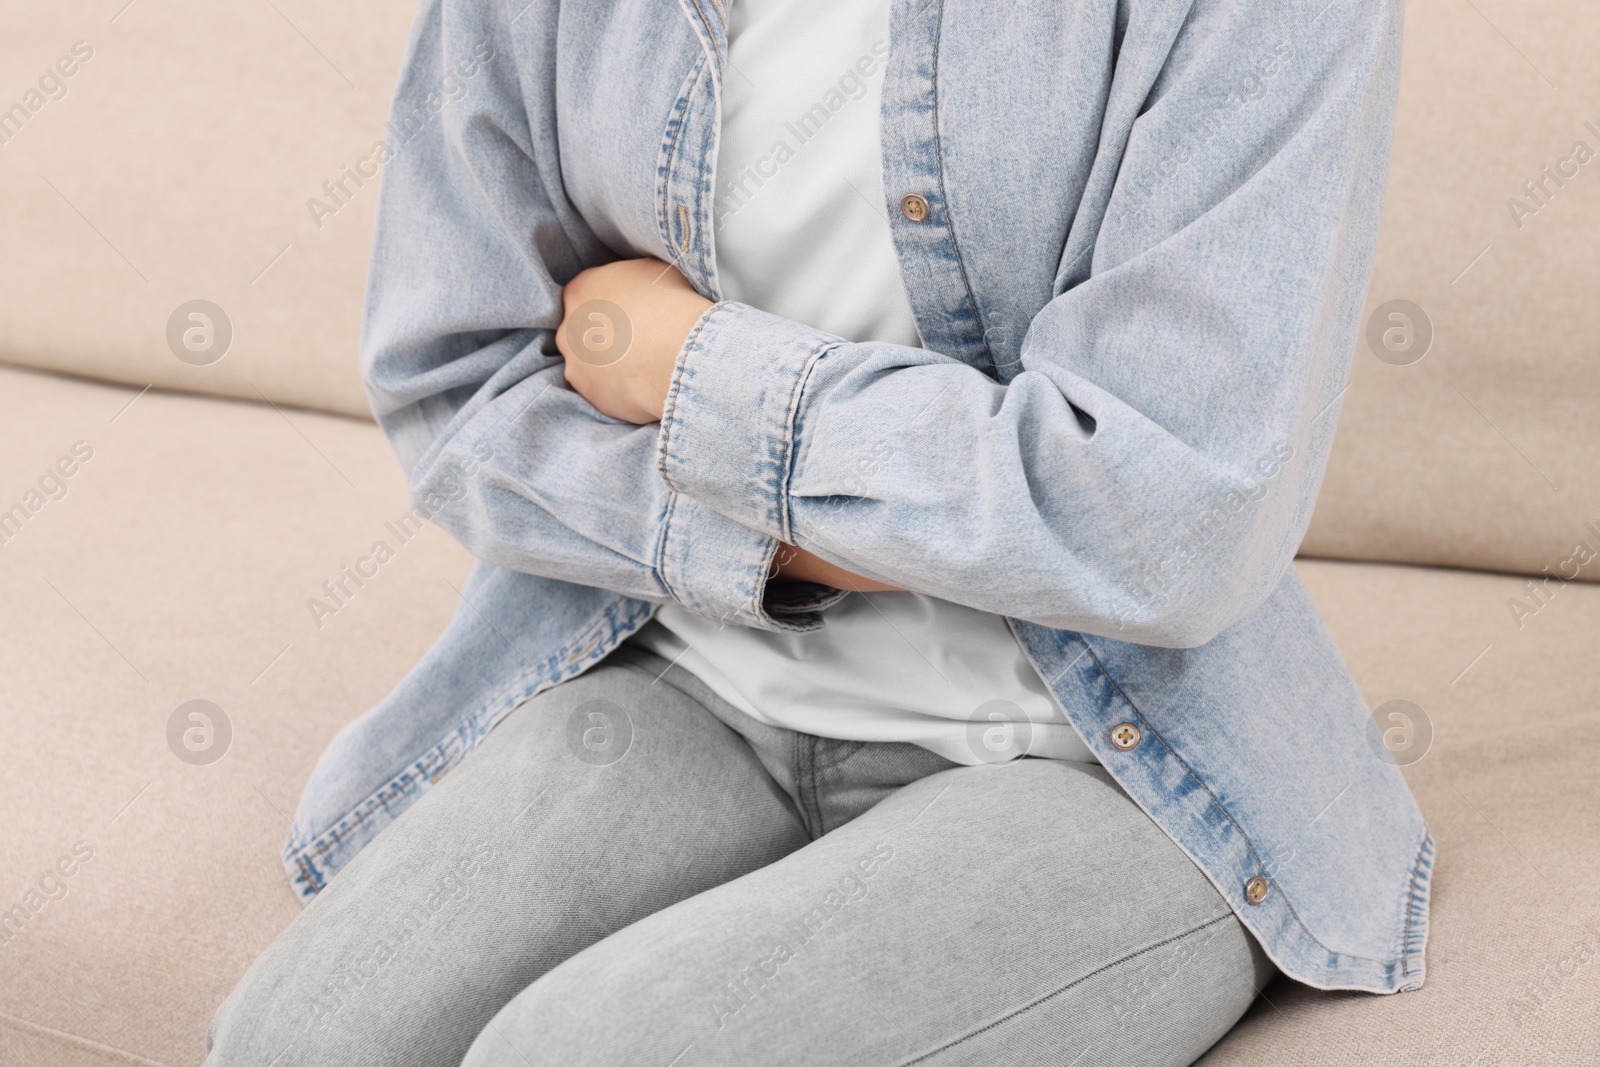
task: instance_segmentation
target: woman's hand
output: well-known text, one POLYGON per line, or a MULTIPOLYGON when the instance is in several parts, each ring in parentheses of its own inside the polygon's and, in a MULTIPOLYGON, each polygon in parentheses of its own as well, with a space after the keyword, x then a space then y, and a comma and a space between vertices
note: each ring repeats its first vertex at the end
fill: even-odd
POLYGON ((712 303, 699 295, 675 268, 653 257, 619 261, 579 272, 563 289, 564 318, 555 335, 556 346, 566 361, 565 380, 600 412, 614 418, 639 425, 659 421, 678 356, 693 325, 712 303))
POLYGON ((904 592, 900 588, 857 575, 822 559, 796 546, 782 544, 777 552, 770 578, 812 582, 836 589, 857 592, 904 592))
MULTIPOLYGON (((582 271, 563 288, 563 318, 554 339, 565 361, 566 382, 600 412, 616 419, 642 425, 660 420, 677 358, 694 324, 712 303, 699 295, 677 269, 653 257, 619 261, 582 271)), ((774 561, 772 578, 816 583, 840 590, 863 592, 903 590, 851 573, 796 546, 781 545, 774 561)))

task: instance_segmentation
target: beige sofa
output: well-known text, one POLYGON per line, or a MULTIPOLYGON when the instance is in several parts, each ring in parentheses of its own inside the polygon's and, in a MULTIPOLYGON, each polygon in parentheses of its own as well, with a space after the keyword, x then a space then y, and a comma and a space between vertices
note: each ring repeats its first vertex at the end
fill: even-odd
MULTIPOLYGON (((407 5, 351 4, 0 0, 0 110, 0 176, 0 488, 0 735, 8 742, 0 796, 0 1063, 32 1066, 199 1063, 207 1019, 252 959, 298 911, 277 855, 303 780, 330 735, 389 690, 447 623, 471 561, 435 528, 409 541, 334 617, 314 621, 305 603, 408 507, 402 474, 366 413, 354 357, 375 187, 357 187, 319 227, 305 204, 378 139, 411 14, 407 5), (232 726, 224 757, 207 765, 178 759, 168 737, 173 709, 195 698, 215 702, 232 726), (224 356, 168 347, 173 309, 199 298, 223 308, 233 336, 224 356)), ((1359 348, 1335 451, 1300 567, 1371 705, 1406 699, 1432 740, 1406 771, 1439 843, 1428 980, 1422 991, 1390 997, 1317 993, 1279 981, 1205 1064, 1567 1065, 1600 1063, 1600 586, 1600 352, 1600 161, 1576 161, 1574 141, 1600 151, 1600 15, 1543 0, 1413 0, 1392 179, 1368 312, 1400 299, 1421 308, 1434 334, 1426 353, 1399 333, 1359 348)))

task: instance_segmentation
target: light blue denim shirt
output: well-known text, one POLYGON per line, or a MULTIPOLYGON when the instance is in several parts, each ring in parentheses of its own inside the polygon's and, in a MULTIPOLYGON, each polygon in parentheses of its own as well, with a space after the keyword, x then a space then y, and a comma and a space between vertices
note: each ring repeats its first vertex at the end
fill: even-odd
MULTIPOLYGON (((791 541, 858 573, 1001 615, 1099 761, 1206 873, 1285 974, 1320 988, 1391 992, 1421 985, 1433 842, 1398 770, 1368 746, 1369 713, 1292 567, 1332 442, 1374 251, 1396 92, 1402 9, 1394 0, 1013 0, 894 0, 882 105, 883 202, 924 347, 851 342, 719 296, 711 215, 726 42, 722 0, 423 0, 380 157, 384 170, 362 353, 372 407, 409 474, 418 507, 480 558, 452 627, 392 694, 335 738, 307 784, 284 859, 305 900, 521 702, 599 662, 665 602, 742 627, 811 628, 834 593, 765 584, 776 544, 791 541), (562 317, 561 286, 582 268, 641 255, 672 261, 712 304, 682 347, 662 424, 637 427, 603 417, 566 385, 551 335, 562 317)), ((840 101, 861 84, 841 70, 840 101)))

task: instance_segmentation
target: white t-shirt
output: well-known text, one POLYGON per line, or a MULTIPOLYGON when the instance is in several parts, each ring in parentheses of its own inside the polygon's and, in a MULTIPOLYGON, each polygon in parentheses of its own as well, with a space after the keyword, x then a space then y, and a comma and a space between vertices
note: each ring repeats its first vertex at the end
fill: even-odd
MULTIPOLYGON (((921 345, 902 283, 883 196, 879 112, 888 45, 889 0, 732 0, 714 200, 716 260, 724 296, 852 340, 921 345)), ((698 675, 717 694, 758 721, 829 738, 913 742, 961 764, 1000 762, 1023 754, 1093 762, 1094 758, 1020 649, 1004 618, 939 599, 912 593, 851 594, 825 612, 822 629, 804 633, 761 631, 719 624, 668 604, 632 640, 698 675)))

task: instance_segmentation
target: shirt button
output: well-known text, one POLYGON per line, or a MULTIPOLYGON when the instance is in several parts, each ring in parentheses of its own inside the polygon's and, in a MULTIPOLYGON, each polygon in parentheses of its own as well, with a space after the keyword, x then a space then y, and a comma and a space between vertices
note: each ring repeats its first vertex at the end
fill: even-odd
POLYGON ((908 193, 900 199, 900 208, 904 217, 913 222, 920 222, 927 218, 930 212, 929 204, 925 197, 916 193, 908 193))
POLYGON ((1116 748, 1123 751, 1131 750, 1139 744, 1142 736, 1139 728, 1132 723, 1124 722, 1113 727, 1110 734, 1111 741, 1116 748))
POLYGON ((1269 884, 1264 877, 1256 876, 1249 879, 1245 885, 1245 896, 1248 903, 1252 905, 1259 905, 1267 898, 1269 890, 1269 884))

